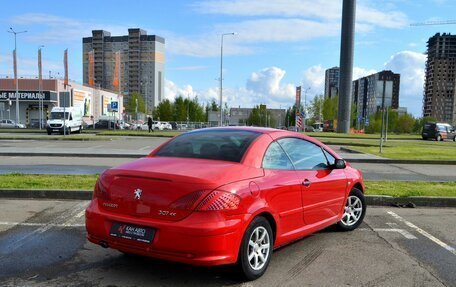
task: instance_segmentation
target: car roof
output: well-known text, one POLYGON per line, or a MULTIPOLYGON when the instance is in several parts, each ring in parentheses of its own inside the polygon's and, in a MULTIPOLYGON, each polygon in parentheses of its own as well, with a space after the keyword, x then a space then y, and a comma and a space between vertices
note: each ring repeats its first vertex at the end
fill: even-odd
POLYGON ((225 127, 213 127, 201 129, 197 129, 189 132, 191 133, 195 132, 214 131, 245 131, 256 132, 264 134, 267 134, 277 132, 282 132, 283 130, 261 127, 240 126, 229 126, 225 127))
POLYGON ((314 139, 302 133, 286 130, 271 128, 264 127, 242 126, 230 126, 226 127, 213 127, 209 128, 197 129, 187 133, 195 133, 209 131, 246 131, 255 132, 263 134, 268 134, 272 136, 274 134, 281 137, 287 136, 294 137, 300 137, 316 143, 315 139, 314 139))

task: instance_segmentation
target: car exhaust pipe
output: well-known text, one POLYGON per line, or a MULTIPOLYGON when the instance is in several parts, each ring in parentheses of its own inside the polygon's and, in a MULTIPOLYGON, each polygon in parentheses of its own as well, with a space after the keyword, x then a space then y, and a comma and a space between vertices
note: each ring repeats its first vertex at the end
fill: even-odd
POLYGON ((109 248, 109 244, 105 241, 100 241, 99 244, 101 246, 104 248, 109 248))

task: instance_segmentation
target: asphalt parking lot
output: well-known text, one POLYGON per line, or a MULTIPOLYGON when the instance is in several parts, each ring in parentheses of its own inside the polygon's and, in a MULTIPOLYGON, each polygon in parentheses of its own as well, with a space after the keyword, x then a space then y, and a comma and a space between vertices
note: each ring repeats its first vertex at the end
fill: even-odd
POLYGON ((357 230, 348 233, 338 232, 330 228, 275 251, 268 272, 261 278, 252 282, 241 282, 232 268, 226 267, 207 268, 190 266, 146 258, 124 255, 112 249, 104 249, 85 240, 84 211, 88 201, 14 200, 1 199, 0 204, 0 286, 456 286, 456 228, 456 208, 422 208, 408 209, 369 207, 365 221, 357 230))

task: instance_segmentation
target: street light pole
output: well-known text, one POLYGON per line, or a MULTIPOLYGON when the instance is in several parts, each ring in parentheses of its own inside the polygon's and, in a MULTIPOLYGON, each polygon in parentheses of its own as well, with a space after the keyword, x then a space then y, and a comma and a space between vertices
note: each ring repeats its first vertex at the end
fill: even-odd
POLYGON ((312 88, 308 87, 307 87, 305 91, 304 104, 304 127, 303 129, 305 133, 306 129, 305 131, 306 126, 307 110, 307 102, 306 100, 307 96, 307 92, 312 88))
POLYGON ((230 33, 225 33, 221 34, 221 48, 220 67, 220 100, 219 98, 220 106, 220 120, 219 126, 222 126, 223 124, 223 80, 223 42, 224 36, 229 35, 236 35, 236 33, 232 32, 230 33))
MULTIPOLYGON (((15 93, 16 99, 16 122, 18 125, 20 121, 19 112, 19 106, 18 87, 18 82, 19 80, 17 74, 16 77, 16 95, 15 93)), ((26 30, 17 32, 13 30, 13 29, 11 26, 10 29, 6 32, 14 34, 15 52, 16 68, 16 72, 17 70, 17 34, 25 33, 27 32, 26 30)))
POLYGON ((39 84, 39 95, 40 95, 38 100, 39 108, 39 129, 41 130, 43 126, 42 123, 44 119, 43 113, 44 111, 44 98, 42 98, 42 66, 41 51, 43 46, 44 48, 44 45, 40 45, 38 50, 38 54, 39 60, 38 58, 39 64, 38 62, 39 84))

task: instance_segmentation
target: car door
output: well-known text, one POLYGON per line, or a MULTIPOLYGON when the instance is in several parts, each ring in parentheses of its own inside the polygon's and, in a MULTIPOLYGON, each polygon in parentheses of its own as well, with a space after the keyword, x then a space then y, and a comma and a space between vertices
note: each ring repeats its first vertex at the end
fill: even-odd
POLYGON ((331 168, 331 160, 334 164, 335 158, 318 145, 300 138, 281 138, 278 142, 290 158, 294 166, 301 185, 303 212, 304 221, 307 225, 320 223, 327 220, 332 220, 341 212, 344 202, 347 185, 347 178, 343 169, 335 169, 331 168))
POLYGON ((266 151, 264 156, 262 165, 265 176, 260 179, 255 181, 257 184, 270 208, 279 216, 280 220, 278 226, 280 233, 284 235, 304 226, 304 222, 302 216, 301 184, 290 160, 286 154, 277 142, 272 142, 266 151))

